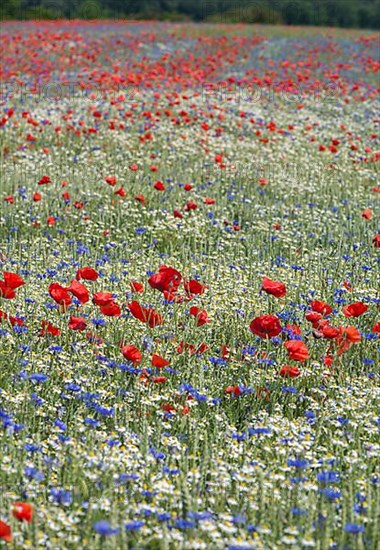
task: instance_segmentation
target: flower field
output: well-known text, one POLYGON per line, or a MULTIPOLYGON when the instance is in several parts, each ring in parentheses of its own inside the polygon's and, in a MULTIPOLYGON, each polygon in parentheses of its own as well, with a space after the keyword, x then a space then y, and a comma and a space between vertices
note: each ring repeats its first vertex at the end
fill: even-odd
POLYGON ((152 23, 55 21, 2 24, 1 108, 0 263, 0 548, 193 550, 376 549, 380 548, 380 320, 379 35, 369 32, 328 29, 152 23))

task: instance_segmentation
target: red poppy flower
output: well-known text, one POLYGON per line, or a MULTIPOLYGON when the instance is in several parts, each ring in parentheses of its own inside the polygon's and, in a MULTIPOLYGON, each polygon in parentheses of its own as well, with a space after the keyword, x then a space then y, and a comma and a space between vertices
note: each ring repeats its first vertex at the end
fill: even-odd
POLYGON ((125 359, 128 361, 132 362, 135 366, 141 363, 142 359, 142 355, 141 353, 135 346, 131 345, 126 345, 121 348, 121 352, 125 359))
POLYGON ((52 180, 51 179, 49 176, 44 176, 38 181, 38 185, 41 185, 51 183, 52 180))
POLYGON ((361 341, 361 336, 359 331, 353 326, 347 327, 340 327, 340 333, 334 341, 337 345, 337 354, 340 355, 349 350, 352 345, 361 341))
POLYGON ((368 309, 368 306, 362 302, 356 302, 343 307, 343 313, 345 317, 358 317, 365 313, 368 309))
POLYGON ((163 368, 169 365, 169 361, 165 359, 157 354, 154 353, 152 356, 151 361, 152 365, 157 368, 163 368))
POLYGON ((102 306, 106 305, 111 302, 113 302, 113 297, 112 293, 108 292, 100 292, 102 291, 94 293, 93 298, 92 300, 94 304, 98 306, 102 306))
POLYGON ((314 300, 309 303, 311 310, 317 312, 323 315, 330 315, 332 312, 332 308, 326 303, 324 301, 314 300))
POLYGON ((195 354, 200 355, 202 354, 209 349, 209 346, 205 343, 204 342, 197 348, 192 344, 189 343, 182 340, 176 349, 177 353, 181 353, 184 351, 188 351, 190 355, 194 355, 195 354))
POLYGON ((146 312, 146 308, 142 307, 140 303, 136 301, 132 301, 131 303, 127 304, 127 306, 132 315, 139 320, 144 323, 147 322, 146 312))
POLYGON ((116 184, 117 180, 116 176, 114 176, 110 175, 105 178, 105 182, 109 184, 110 186, 114 186, 116 184))
POLYGON ((367 208, 368 209, 364 209, 362 213, 362 217, 367 220, 370 220, 372 217, 372 213, 371 209, 367 208))
POLYGON ((322 330, 321 331, 324 338, 329 339, 335 339, 340 333, 340 329, 329 325, 328 323, 327 325, 323 326, 322 330))
POLYGON ((66 307, 71 304, 71 298, 68 292, 68 289, 63 287, 58 283, 53 283, 49 285, 49 289, 48 290, 51 297, 60 305, 66 307))
POLYGON ((33 512, 33 507, 30 503, 24 502, 16 502, 13 507, 12 513, 14 517, 20 521, 27 521, 29 524, 32 520, 33 512))
POLYGON ((11 527, 3 521, 0 520, 0 539, 2 539, 6 541, 7 542, 11 542, 12 540, 12 536, 11 527))
POLYGON ((165 189, 165 185, 160 181, 156 181, 153 186, 156 190, 160 191, 164 191, 165 189))
POLYGON ((144 288, 143 284, 140 283, 136 281, 132 281, 131 280, 130 285, 132 292, 142 293, 144 292, 144 288))
POLYGON ((107 316, 114 317, 119 317, 121 314, 121 309, 119 305, 115 302, 111 301, 99 307, 102 314, 107 316))
POLYGON ((250 330, 256 335, 262 338, 272 338, 277 336, 282 330, 282 328, 279 320, 276 316, 272 315, 262 315, 252 320, 250 324, 250 330))
POLYGON ((294 334, 297 335, 301 335, 302 333, 302 332, 299 326, 294 324, 287 324, 286 327, 286 329, 290 331, 294 334))
POLYGON ((36 192, 33 195, 33 200, 34 202, 38 202, 41 201, 42 197, 40 193, 36 192))
POLYGON ((77 271, 76 275, 76 279, 78 280, 83 279, 92 281, 96 281, 97 280, 99 276, 96 270, 90 267, 85 267, 81 268, 77 271))
POLYGON ((344 279, 343 284, 344 288, 349 292, 352 292, 353 288, 351 283, 349 281, 345 280, 344 279))
POLYGON ((269 294, 270 294, 278 298, 286 295, 286 287, 284 283, 274 281, 265 276, 263 278, 262 284, 262 288, 260 288, 269 294))
POLYGON ((24 320, 18 317, 15 317, 10 315, 9 318, 9 320, 12 326, 23 326, 24 324, 24 320))
POLYGON ((87 324, 84 318, 80 317, 71 316, 69 321, 68 326, 71 330, 80 331, 85 330, 87 324))
POLYGON ((14 290, 6 286, 4 282, 0 280, 0 296, 6 299, 14 299, 16 296, 16 294, 14 290))
POLYGON ((184 281, 184 287, 186 292, 193 295, 199 295, 203 294, 207 287, 206 285, 203 285, 196 280, 192 279, 188 281, 184 281))
POLYGON ((166 382, 167 380, 167 378, 163 376, 156 376, 158 377, 153 377, 152 381, 156 384, 162 384, 166 382))
POLYGON ((206 310, 202 310, 196 306, 192 306, 189 311, 191 315, 197 318, 197 322, 196 326, 199 327, 205 324, 210 323, 210 318, 209 320, 207 312, 206 310))
POLYGON ((281 377, 288 378, 293 378, 298 377, 301 373, 300 369, 296 366, 289 366, 287 365, 282 367, 279 373, 281 377))
POLYGON ((118 188, 114 193, 114 194, 119 196, 123 198, 126 196, 126 192, 124 188, 122 187, 118 188))
POLYGON ((14 273, 8 272, 4 272, 3 274, 4 282, 7 287, 11 289, 16 289, 25 284, 26 284, 24 280, 18 275, 14 273))
POLYGON ((216 200, 217 199, 209 198, 204 198, 204 203, 208 205, 212 205, 215 204, 216 200))
POLYGON ((75 279, 71 281, 70 285, 67 290, 71 293, 83 304, 88 302, 89 300, 89 292, 87 288, 81 283, 80 283, 75 279))
POLYGON ((297 340, 288 340, 284 345, 288 352, 290 359, 301 362, 306 361, 309 357, 308 349, 304 342, 297 340))
POLYGON ((380 322, 376 323, 375 323, 372 328, 372 332, 377 333, 379 333, 379 337, 380 335, 380 322))
POLYGON ((305 316, 306 320, 312 323, 315 329, 319 324, 319 320, 320 322, 323 318, 322 314, 315 311, 309 311, 305 313, 305 316))
POLYGON ((128 307, 133 316, 139 320, 144 323, 148 323, 151 329, 155 327, 155 326, 163 324, 163 319, 161 314, 155 310, 151 308, 146 308, 142 306, 139 302, 135 301, 129 303, 128 307))
POLYGON ((181 219, 183 218, 183 216, 178 210, 174 210, 173 212, 173 216, 176 218, 181 219))
POLYGON ((185 191, 189 191, 194 187, 191 184, 187 183, 184 185, 184 189, 185 191))
POLYGON ((197 210, 198 206, 195 202, 192 201, 190 201, 186 203, 185 207, 185 211, 197 210))
POLYGON ((349 326, 343 329, 343 330, 346 337, 350 342, 354 343, 358 343, 361 341, 361 337, 360 333, 356 327, 352 326, 349 326))
POLYGON ((141 194, 137 195, 134 198, 143 205, 145 205, 145 197, 141 194))
POLYGON ((9 195, 4 197, 4 201, 9 203, 10 204, 14 204, 14 197, 11 195, 9 195))
POLYGON ((223 344, 221 348, 221 358, 225 360, 228 360, 230 356, 230 349, 226 346, 228 345, 223 344))
POLYGON ((209 347, 205 342, 201 343, 195 351, 197 355, 201 355, 202 354, 209 349, 209 347))
POLYGON ((162 405, 161 403, 161 408, 164 412, 169 413, 175 412, 176 410, 174 406, 169 403, 163 403, 162 405))
POLYGON ((378 234, 374 236, 372 240, 373 244, 374 247, 376 248, 380 248, 380 234, 378 234))
POLYGON ((169 302, 181 303, 184 301, 184 297, 176 294, 174 294, 168 291, 164 290, 163 292, 165 300, 166 300, 169 302))
POLYGON ((42 323, 42 327, 39 333, 39 336, 43 336, 47 334, 48 333, 53 336, 58 336, 62 333, 61 332, 59 328, 52 325, 49 321, 43 320, 42 319, 41 325, 42 323))
POLYGON ((180 272, 173 268, 165 265, 160 266, 158 273, 151 276, 148 280, 149 285, 153 288, 158 290, 162 292, 166 290, 172 293, 176 292, 182 280, 182 276, 180 272))
POLYGON ((232 394, 236 397, 240 396, 242 393, 242 391, 240 387, 236 385, 234 386, 227 386, 224 391, 228 394, 232 394))

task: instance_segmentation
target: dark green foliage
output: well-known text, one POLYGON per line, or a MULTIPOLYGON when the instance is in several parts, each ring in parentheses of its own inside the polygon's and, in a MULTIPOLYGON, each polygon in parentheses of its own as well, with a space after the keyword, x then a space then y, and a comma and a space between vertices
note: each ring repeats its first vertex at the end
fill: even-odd
POLYGON ((0 19, 41 19, 80 18, 84 19, 107 18, 154 19, 176 21, 186 20, 228 23, 253 23, 324 26, 334 26, 352 28, 356 27, 374 29, 380 29, 380 0, 183 0, 94 0, 90 2, 86 0, 3 0, 0 10, 0 19))

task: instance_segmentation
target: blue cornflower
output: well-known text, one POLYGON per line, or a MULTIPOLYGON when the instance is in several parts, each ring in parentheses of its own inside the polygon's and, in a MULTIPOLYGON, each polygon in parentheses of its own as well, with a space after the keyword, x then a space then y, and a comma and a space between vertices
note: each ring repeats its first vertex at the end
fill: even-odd
POLYGON ((119 475, 116 481, 117 484, 120 484, 128 482, 128 481, 137 480, 139 479, 139 475, 134 473, 130 474, 119 474, 119 475))
POLYGON ((127 532, 128 531, 134 531, 138 530, 145 525, 143 521, 134 520, 136 521, 127 522, 124 526, 127 532))
POLYGON ((62 505, 70 505, 72 501, 73 497, 72 496, 72 492, 68 490, 56 488, 57 487, 52 487, 50 491, 50 494, 55 502, 62 505))
POLYGON ((308 514, 307 510, 305 510, 295 507, 291 508, 292 515, 306 515, 308 514))
POLYGON ((39 445, 31 444, 28 443, 24 445, 24 449, 29 452, 39 452, 41 451, 41 447, 39 445))
POLYGON ((93 406, 94 410, 103 416, 113 416, 115 411, 115 409, 113 408, 108 408, 98 404, 94 404, 93 406))
POLYGON ((180 518, 178 518, 175 522, 175 524, 174 524, 177 529, 191 529, 196 527, 196 523, 193 521, 188 520, 180 518))
POLYGON ((58 419, 57 418, 54 422, 55 427, 56 426, 63 431, 66 431, 67 427, 66 424, 58 419))
POLYGON ((65 389, 70 391, 74 391, 75 392, 80 391, 80 389, 81 389, 79 385, 73 383, 69 383, 65 385, 65 389))
POLYGON ((282 392, 286 393, 290 393, 295 394, 297 393, 297 389, 293 386, 282 386, 281 389, 282 392))
POLYGON ((35 480, 39 482, 43 480, 45 477, 44 473, 40 471, 36 468, 32 466, 33 467, 26 467, 24 468, 24 472, 25 476, 31 479, 35 480))
POLYGON ((92 418, 85 418, 84 421, 85 424, 89 426, 96 427, 99 425, 99 421, 96 420, 92 418))
POLYGON ((36 382, 44 382, 48 379, 47 375, 40 373, 33 373, 29 375, 29 379, 36 382))
POLYGON ((90 321, 96 326, 106 326, 106 322, 105 319, 101 318, 95 318, 90 321))
POLYGON ((317 474, 317 480, 322 483, 339 483, 340 481, 340 477, 338 472, 330 471, 322 471, 317 474))
POLYGON ((142 235, 144 232, 145 234, 146 228, 144 227, 139 227, 134 230, 135 234, 140 235, 142 235))
POLYGON ((89 255, 90 253, 90 252, 89 248, 82 243, 79 243, 77 247, 76 252, 78 254, 85 255, 83 254, 89 255))
POLYGON ((107 520, 101 520, 93 524, 93 529, 99 534, 103 536, 115 535, 119 533, 119 528, 113 528, 107 520))
POLYGON ((367 508, 361 503, 356 503, 353 508, 355 513, 362 514, 366 514, 367 512, 367 508))
POLYGON ((308 467, 309 463, 306 459, 288 459, 288 463, 287 461, 288 466, 298 468, 303 469, 308 467))
POLYGON ((248 428, 248 435, 252 436, 253 435, 264 435, 272 433, 270 428, 260 427, 254 427, 256 428, 250 427, 252 428, 248 428))
POLYGON ((166 457, 165 453, 161 452, 158 452, 154 449, 156 448, 151 447, 150 449, 149 447, 149 451, 156 460, 162 460, 166 458, 166 457))
POLYGON ((62 352, 63 348, 61 347, 63 346, 53 345, 49 347, 49 351, 54 351, 52 352, 58 353, 62 352))
POLYGON ((232 435, 231 433, 231 438, 236 440, 238 441, 242 441, 246 439, 247 438, 247 434, 245 433, 240 433, 242 434, 237 433, 233 433, 232 435))
POLYGON ((246 523, 247 519, 245 515, 243 514, 238 514, 234 516, 233 515, 232 521, 234 524, 235 525, 243 525, 246 523))
POLYGON ((341 498, 341 492, 338 490, 331 488, 325 488, 327 489, 322 489, 318 491, 325 496, 330 500, 335 500, 341 498))
POLYGON ((364 526, 356 524, 357 523, 349 523, 345 525, 345 530, 347 533, 356 534, 363 532, 364 532, 364 526))
POLYGON ((44 400, 38 396, 35 392, 32 392, 30 398, 31 396, 31 401, 33 402, 36 407, 42 406, 42 405, 44 402, 44 400))

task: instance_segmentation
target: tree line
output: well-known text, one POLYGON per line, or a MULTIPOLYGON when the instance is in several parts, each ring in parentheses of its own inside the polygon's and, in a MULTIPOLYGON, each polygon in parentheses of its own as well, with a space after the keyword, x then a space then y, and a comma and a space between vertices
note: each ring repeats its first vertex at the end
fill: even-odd
POLYGON ((0 11, 1 20, 14 19, 107 19, 111 18, 122 19, 183 21, 233 23, 252 23, 298 25, 331 26, 338 27, 380 29, 380 0, 2 0, 0 11))

